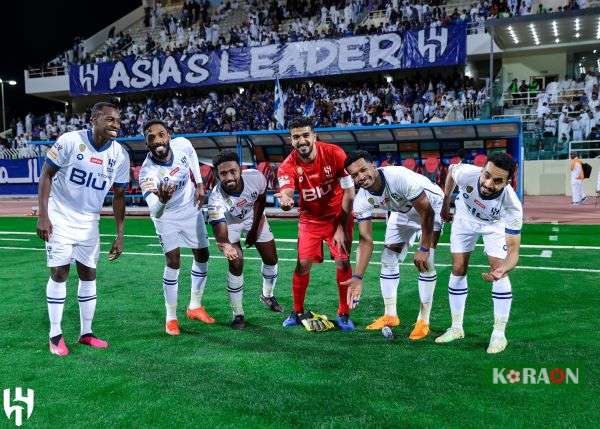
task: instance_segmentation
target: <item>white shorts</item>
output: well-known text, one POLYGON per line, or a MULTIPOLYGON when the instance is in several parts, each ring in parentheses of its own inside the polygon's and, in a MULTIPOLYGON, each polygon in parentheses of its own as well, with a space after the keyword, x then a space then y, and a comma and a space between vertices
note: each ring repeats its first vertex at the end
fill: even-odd
MULTIPOLYGON (((390 244, 407 243, 412 244, 411 238, 421 229, 421 217, 414 207, 405 213, 395 212, 391 212, 386 222, 386 230, 384 242, 386 245, 390 244)), ((430 193, 426 193, 434 212, 433 232, 441 231, 443 227, 443 222, 441 219, 441 211, 443 203, 443 197, 430 193)))
MULTIPOLYGON (((238 223, 234 224, 227 224, 228 232, 228 238, 231 243, 235 243, 240 242, 242 236, 244 238, 251 227, 251 224, 245 223, 238 223)), ((265 216, 263 223, 258 233, 257 242, 260 243, 268 242, 274 239, 271 229, 265 216)))
POLYGON ((204 222, 204 217, 202 211, 191 211, 189 216, 176 219, 158 219, 154 221, 156 232, 163 250, 165 254, 177 248, 185 248, 196 249, 207 248, 209 244, 208 241, 206 226, 204 222))
POLYGON ((451 228, 450 247, 451 253, 469 253, 473 251, 480 236, 483 236, 484 250, 487 255, 505 260, 507 253, 507 249, 505 237, 505 228, 503 223, 499 222, 492 224, 484 224, 455 217, 451 228))
POLYGON ((47 264, 48 267, 56 267, 68 265, 76 261, 90 268, 96 268, 99 257, 100 246, 98 226, 94 225, 94 230, 82 230, 81 233, 73 234, 73 230, 65 230, 56 225, 53 225, 53 232, 50 236, 49 240, 46 244, 47 264), (83 241, 79 237, 87 237, 83 241))

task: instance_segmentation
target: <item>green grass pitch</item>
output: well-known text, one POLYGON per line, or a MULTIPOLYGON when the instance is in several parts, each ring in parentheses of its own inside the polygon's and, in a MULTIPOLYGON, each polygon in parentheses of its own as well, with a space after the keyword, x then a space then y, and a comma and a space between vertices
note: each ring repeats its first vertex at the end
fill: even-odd
MULTIPOLYGON (((408 257, 402 267, 398 303, 401 326, 395 329, 396 340, 387 343, 380 332, 364 331, 364 327, 383 312, 378 279, 378 252, 367 272, 362 304, 352 315, 359 329, 351 334, 338 331, 317 334, 281 327, 283 315, 268 312, 258 300, 261 288, 260 267, 255 250, 246 250, 245 285, 245 309, 248 329, 234 332, 228 326, 231 317, 225 286, 226 264, 211 240, 208 281, 203 304, 219 323, 209 326, 185 319, 184 311, 189 299, 189 250, 182 262, 178 312, 183 335, 171 338, 164 333, 164 308, 161 283, 163 260, 150 219, 126 219, 125 252, 117 262, 109 263, 106 258, 114 228, 112 219, 101 219, 102 253, 98 271, 98 304, 93 330, 112 345, 105 352, 76 345, 79 328, 75 269, 69 280, 63 330, 72 355, 61 359, 48 354, 45 287, 48 276, 42 243, 35 235, 35 218, 0 218, 0 255, 3 265, 0 275, 0 388, 28 387, 35 390, 35 409, 23 427, 279 427, 381 427, 594 427, 600 419, 598 310, 600 306, 600 226, 528 225, 524 228, 520 265, 511 275, 514 295, 512 316, 507 329, 509 344, 505 352, 492 357, 485 353, 493 321, 490 287, 480 277, 486 260, 479 246, 471 261, 464 341, 438 346, 432 340, 450 325, 447 292, 450 259, 447 227, 437 252, 438 280, 432 313, 432 336, 414 344, 407 339, 418 310, 417 274, 408 257), (580 367, 580 385, 492 385, 492 366, 580 367), (551 257, 541 257, 543 249, 552 251, 551 257)), ((287 311, 291 308, 291 278, 295 257, 296 221, 275 220, 270 222, 278 242, 280 265, 276 295, 287 311)), ((313 267, 306 306, 334 318, 337 305, 334 264, 326 263, 313 267)), ((375 240, 383 240, 384 223, 376 223, 375 240)), ((1 413, 0 427, 15 426, 1 413)))

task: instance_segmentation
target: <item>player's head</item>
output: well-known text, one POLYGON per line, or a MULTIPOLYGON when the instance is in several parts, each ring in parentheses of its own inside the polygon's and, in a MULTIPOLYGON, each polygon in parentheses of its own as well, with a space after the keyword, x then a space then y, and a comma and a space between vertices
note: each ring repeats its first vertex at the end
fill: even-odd
POLYGON ((241 187, 241 168, 238 155, 232 151, 222 151, 213 159, 213 165, 216 171, 219 180, 224 190, 228 192, 237 192, 241 187))
POLYGON ((91 112, 91 122, 96 133, 106 139, 116 138, 120 129, 121 121, 120 116, 120 112, 117 106, 111 103, 105 102, 100 102, 93 105, 91 112))
POLYGON ((371 188, 374 184, 378 174, 375 164, 373 162, 372 158, 368 152, 363 150, 359 150, 353 152, 348 155, 345 161, 344 166, 346 170, 353 180, 356 186, 367 189, 371 188))
POLYGON ((293 146, 301 157, 307 159, 312 159, 313 155, 316 150, 315 144, 316 138, 316 134, 313 129, 314 120, 310 117, 301 116, 293 119, 289 122, 288 126, 290 134, 290 141, 293 146))
POLYGON ((157 160, 165 160, 168 156, 170 152, 170 133, 167 124, 163 121, 156 118, 145 123, 143 127, 144 138, 148 149, 157 160))
POLYGON ((491 154, 481 172, 479 183, 479 190, 482 196, 491 197, 501 192, 509 183, 514 172, 515 162, 511 156, 503 152, 491 154))

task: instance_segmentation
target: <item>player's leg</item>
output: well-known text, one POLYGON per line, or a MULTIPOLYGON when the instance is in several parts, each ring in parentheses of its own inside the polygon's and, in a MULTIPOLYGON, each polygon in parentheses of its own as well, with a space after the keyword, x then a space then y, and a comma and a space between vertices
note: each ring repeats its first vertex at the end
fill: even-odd
MULTIPOLYGON (((278 275, 278 258, 274 239, 266 241, 257 241, 255 246, 262 260, 261 270, 263 279, 262 292, 260 299, 270 309, 275 312, 283 312, 283 309, 275 297, 273 293, 276 283, 278 275)), ((258 240, 261 240, 260 234, 258 240)))
POLYGON ((167 334, 174 336, 180 335, 180 330, 177 318, 178 281, 180 266, 180 251, 179 246, 175 248, 171 249, 165 253, 165 263, 166 263, 163 274, 163 288, 166 312, 166 325, 165 330, 167 334))
POLYGON ((96 270, 94 261, 88 261, 84 262, 80 259, 76 259, 76 266, 79 279, 78 294, 78 298, 80 314, 80 334, 79 343, 91 346, 95 348, 108 348, 108 342, 97 337, 93 333, 92 328, 92 324, 95 313, 97 300, 96 285, 96 270))
POLYGON ((451 229, 450 248, 452 256, 452 271, 450 275, 448 286, 448 292, 452 323, 449 329, 435 340, 438 343, 445 343, 464 338, 463 320, 466 301, 468 293, 467 272, 471 253, 474 249, 480 234, 478 230, 474 230, 470 223, 463 223, 459 219, 455 219, 451 229))
MULTIPOLYGON (((243 252, 239 242, 239 241, 231 243, 236 248, 238 255, 236 259, 228 261, 229 267, 227 279, 227 290, 229 294, 230 304, 233 314, 233 319, 230 325, 233 329, 244 329, 245 325, 243 305, 243 288, 244 284, 243 271, 243 252)), ((230 242, 232 239, 231 234, 230 236, 230 242)))
MULTIPOLYGON (((506 276, 492 283, 492 294, 494 314, 494 323, 489 345, 487 351, 489 353, 498 353, 504 350, 507 345, 507 340, 505 334, 505 329, 509 319, 512 301, 512 289, 509 277, 506 276)), ((506 256, 506 245, 504 232, 502 228, 496 228, 488 227, 492 231, 487 231, 483 236, 485 252, 488 256, 488 260, 491 270, 498 268, 501 266, 506 256)))
POLYGON ((188 318, 201 321, 208 324, 212 324, 215 323, 215 319, 208 314, 206 310, 202 305, 202 299, 205 288, 207 276, 207 263, 209 256, 208 247, 192 249, 193 255, 193 259, 191 271, 191 283, 190 302, 186 314, 188 318))
POLYGON ((428 266, 428 271, 419 273, 418 281, 418 285, 420 304, 420 308, 415 327, 409 336, 410 340, 417 340, 425 338, 430 333, 430 315, 433 301, 434 293, 437 282, 437 274, 435 266, 435 254, 436 248, 441 232, 442 231, 433 229, 433 242, 429 251, 429 257, 427 262, 428 266))
POLYGON ((51 353, 60 356, 66 356, 69 352, 64 341, 61 324, 66 296, 66 287, 70 265, 66 265, 50 267, 50 275, 46 289, 47 303, 50 326, 49 339, 49 346, 51 353))

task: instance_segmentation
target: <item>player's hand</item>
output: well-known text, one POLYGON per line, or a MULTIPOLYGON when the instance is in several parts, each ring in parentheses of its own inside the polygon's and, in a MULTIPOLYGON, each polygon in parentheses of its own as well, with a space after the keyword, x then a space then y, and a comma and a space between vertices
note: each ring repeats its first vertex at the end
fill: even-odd
POLYGON ((425 272, 429 271, 428 263, 427 262, 430 254, 429 251, 425 252, 423 252, 418 250, 415 252, 414 259, 414 263, 417 268, 419 272, 425 272))
POLYGON ((502 278, 507 274, 504 268, 503 267, 499 267, 499 268, 482 273, 482 277, 485 281, 492 282, 498 280, 502 278))
POLYGON ((443 221, 448 222, 452 222, 453 218, 453 215, 451 211, 450 204, 450 199, 449 197, 445 197, 443 203, 443 205, 441 211, 441 217, 443 221))
POLYGON ((245 246, 248 248, 254 246, 257 240, 258 233, 257 229, 251 229, 246 235, 245 246))
POLYGON ((37 233, 38 237, 47 242, 52 234, 53 228, 52 224, 48 216, 38 217, 37 228, 37 233))
POLYGON ((348 286, 347 297, 347 302, 350 309, 355 309, 359 304, 362 292, 362 287, 363 281, 356 277, 352 277, 348 280, 344 281, 339 284, 348 286))
POLYGON ((175 185, 166 183, 161 183, 158 187, 157 191, 157 195, 159 199, 159 200, 162 204, 166 204, 171 198, 175 190, 175 185))
POLYGON ((123 247, 124 237, 122 234, 119 234, 115 239, 109 252, 108 257, 109 261, 113 261, 119 258, 123 251, 123 247))
POLYGON ((346 234, 341 225, 338 225, 333 237, 333 242, 336 247, 338 247, 339 250, 343 250, 344 253, 348 253, 347 239, 346 234))
POLYGON ((289 197, 286 193, 281 192, 274 194, 274 196, 279 199, 279 204, 282 210, 285 211, 289 211, 294 205, 294 201, 293 197, 289 197))
POLYGON ((229 243, 219 243, 218 246, 219 250, 221 250, 223 254, 226 258, 227 260, 232 261, 238 258, 238 252, 236 248, 232 245, 229 243))
POLYGON ((200 211, 202 207, 204 202, 205 197, 205 193, 203 184, 199 183, 198 185, 197 183, 194 199, 195 204, 197 207, 200 211))

